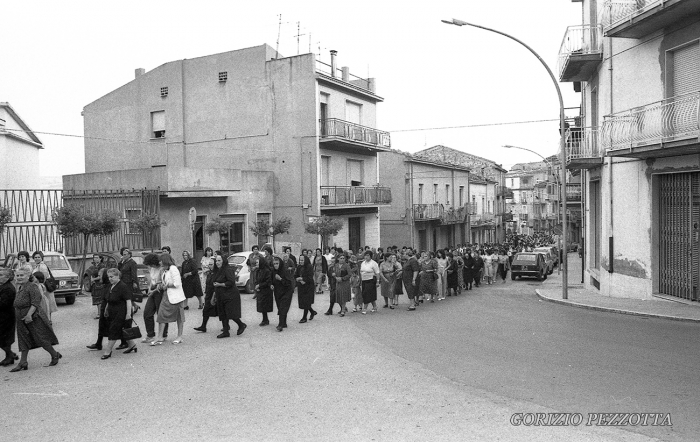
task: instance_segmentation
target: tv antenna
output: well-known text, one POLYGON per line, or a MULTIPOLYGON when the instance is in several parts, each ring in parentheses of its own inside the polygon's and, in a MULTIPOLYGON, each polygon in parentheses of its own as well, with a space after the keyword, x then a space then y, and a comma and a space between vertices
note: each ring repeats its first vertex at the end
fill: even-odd
POLYGON ((301 22, 297 21, 297 28, 298 28, 296 37, 297 39, 297 55, 299 55, 300 51, 300 37, 305 35, 307 34, 301 34, 300 31, 300 23, 301 22))
MULTIPOLYGON (((282 19, 282 14, 278 14, 279 19, 278 26, 278 33, 275 50, 276 50, 275 58, 277 59, 279 56, 279 44, 281 31, 282 19)), ((285 24, 287 23, 289 22, 285 22, 285 24)))

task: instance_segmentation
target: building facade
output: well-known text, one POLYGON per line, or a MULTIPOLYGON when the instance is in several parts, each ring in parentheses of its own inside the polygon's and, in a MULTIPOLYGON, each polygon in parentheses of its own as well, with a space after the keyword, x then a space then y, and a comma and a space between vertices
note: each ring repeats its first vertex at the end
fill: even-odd
POLYGON ((581 185, 584 208, 584 284, 608 295, 647 299, 654 295, 664 295, 697 302, 700 296, 700 119, 700 2, 692 0, 619 0, 613 1, 585 0, 581 2, 583 23, 567 27, 560 51, 559 75, 562 82, 571 82, 581 93, 581 126, 569 128, 566 146, 567 168, 581 171, 581 185))
POLYGON ((0 156, 4 167, 0 167, 0 189, 23 189, 28 187, 37 188, 42 188, 40 181, 40 151, 44 149, 42 141, 30 129, 26 123, 7 102, 0 102, 0 156))
POLYGON ((379 153, 380 169, 380 182, 392 189, 392 203, 390 207, 381 207, 380 227, 383 246, 409 246, 424 250, 435 250, 469 242, 470 234, 469 214, 470 204, 470 170, 462 166, 429 160, 402 152, 392 151, 379 153))
POLYGON ((376 105, 383 100, 375 92, 375 81, 352 76, 347 67, 337 68, 335 50, 331 56, 331 65, 323 64, 312 53, 283 58, 267 44, 261 46, 166 63, 148 72, 137 68, 134 80, 84 107, 86 173, 64 177, 64 189, 135 188, 159 188, 164 193, 160 203, 161 217, 169 223, 162 228, 161 241, 177 250, 194 250, 198 256, 207 245, 230 253, 245 250, 266 239, 254 237, 248 227, 260 219, 291 218, 290 232, 275 239, 308 247, 318 247, 321 239, 304 231, 305 223, 324 214, 343 220, 343 228, 331 242, 343 247, 379 246, 379 207, 391 203, 391 191, 378 185, 377 153, 390 148, 389 134, 376 130, 376 105), (205 235, 204 226, 216 216, 231 222, 231 230, 221 235, 205 235), (117 143, 107 139, 134 141, 117 143), (197 215, 190 221, 191 208, 197 215))

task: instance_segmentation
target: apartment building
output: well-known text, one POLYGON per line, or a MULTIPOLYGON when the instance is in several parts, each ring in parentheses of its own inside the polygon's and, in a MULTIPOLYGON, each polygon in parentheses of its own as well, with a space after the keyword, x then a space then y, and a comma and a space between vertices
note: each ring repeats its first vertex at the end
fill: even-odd
POLYGON ((198 256, 207 245, 230 253, 245 250, 267 238, 254 238, 248 226, 261 219, 292 218, 290 233, 276 239, 308 247, 318 247, 321 239, 304 231, 305 223, 324 214, 344 220, 342 230, 330 242, 342 247, 379 246, 379 208, 391 202, 391 189, 378 186, 377 153, 391 148, 389 134, 376 129, 376 105, 384 100, 375 91, 375 80, 352 76, 348 67, 338 68, 336 51, 331 51, 331 63, 322 63, 313 53, 284 58, 267 44, 203 57, 168 62, 148 72, 136 68, 134 79, 84 107, 86 173, 64 177, 64 189, 145 188, 161 189, 161 217, 169 223, 161 229, 162 242, 179 251, 193 249, 198 256), (228 221, 232 227, 223 235, 205 235, 203 226, 216 216, 228 221))
POLYGON ((567 169, 581 171, 582 197, 585 209, 583 218, 585 285, 608 295, 648 299, 655 295, 690 301, 699 301, 700 260, 700 4, 697 0, 574 0, 582 10, 582 23, 572 24, 566 29, 559 54, 559 78, 581 92, 581 125, 568 129, 566 147, 567 169))

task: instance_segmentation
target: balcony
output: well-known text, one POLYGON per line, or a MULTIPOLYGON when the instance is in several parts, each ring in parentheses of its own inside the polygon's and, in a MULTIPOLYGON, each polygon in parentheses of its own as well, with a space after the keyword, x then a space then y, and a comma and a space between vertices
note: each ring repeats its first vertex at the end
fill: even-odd
POLYGON ((499 189, 497 195, 505 199, 513 199, 514 195, 512 189, 511 189, 507 187, 499 187, 499 189))
POLYGON ((596 70, 597 66, 601 63, 603 55, 603 49, 602 26, 582 25, 568 27, 560 47, 559 56, 559 73, 561 82, 587 81, 596 70))
POLYGON ((643 37, 700 12, 700 3, 696 0, 608 0, 604 3, 603 16, 603 28, 607 37, 633 38, 638 39, 643 37))
POLYGON ((700 91, 696 91, 614 114, 605 117, 603 124, 600 130, 599 141, 602 149, 608 149, 608 155, 615 156, 642 158, 672 156, 698 152, 700 131, 699 111, 700 107, 700 91))
POLYGON ((567 169, 590 169, 600 166, 603 162, 603 152, 599 149, 598 129, 589 127, 576 127, 567 130, 566 137, 566 149, 567 169))
POLYGON ((325 209, 337 207, 347 207, 370 206, 388 205, 392 202, 391 189, 387 187, 371 186, 373 187, 359 186, 321 186, 321 209, 325 209))
POLYGON ((582 192, 581 184, 567 184, 566 189, 567 203, 572 202, 579 203, 581 202, 582 192))
POLYGON ((468 206, 454 207, 450 205, 444 205, 440 203, 435 203, 431 204, 413 204, 413 211, 414 221, 440 221, 441 224, 455 224, 467 222, 468 212, 468 206))
POLYGON ((495 225, 495 215, 492 213, 482 213, 480 214, 471 214, 469 218, 470 219, 470 223, 472 227, 476 227, 490 225, 495 225))
POLYGON ((323 120, 319 120, 320 124, 320 141, 323 147, 330 147, 339 148, 343 150, 356 147, 365 147, 371 150, 384 151, 390 150, 391 145, 389 133, 346 121, 334 118, 330 118, 323 120))

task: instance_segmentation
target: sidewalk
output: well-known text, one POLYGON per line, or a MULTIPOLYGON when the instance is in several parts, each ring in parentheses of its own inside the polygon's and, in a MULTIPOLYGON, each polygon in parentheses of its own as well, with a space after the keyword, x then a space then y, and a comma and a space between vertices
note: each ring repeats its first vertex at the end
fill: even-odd
POLYGON ((609 312, 700 323, 700 303, 687 303, 682 300, 677 301, 670 297, 655 297, 651 300, 645 300, 613 297, 602 294, 594 289, 585 289, 581 283, 581 261, 575 253, 570 253, 568 257, 569 269, 568 300, 562 300, 561 279, 555 272, 540 288, 536 289, 536 294, 543 300, 577 307, 609 312))

